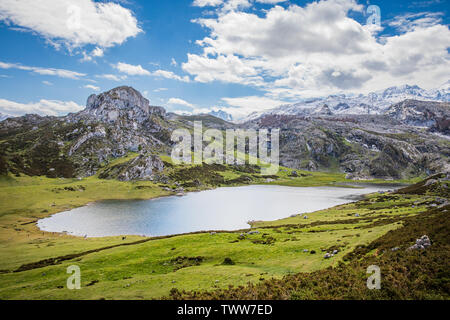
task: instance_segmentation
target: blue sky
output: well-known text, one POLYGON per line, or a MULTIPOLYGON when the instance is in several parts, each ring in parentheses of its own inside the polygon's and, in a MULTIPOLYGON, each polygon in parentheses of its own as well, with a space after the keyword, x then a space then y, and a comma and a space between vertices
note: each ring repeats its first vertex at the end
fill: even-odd
POLYGON ((120 85, 133 86, 144 94, 153 105, 160 105, 171 111, 197 113, 220 108, 238 118, 247 114, 304 98, 339 93, 365 93, 396 85, 417 84, 427 89, 435 88, 447 81, 450 73, 450 36, 448 14, 449 3, 445 0, 389 1, 324 0, 320 1, 245 0, 96 1, 90 0, 2 0, 0 4, 0 113, 16 115, 33 112, 43 114, 60 115, 81 110, 90 94, 105 91, 120 85), (368 5, 378 5, 381 10, 381 26, 367 25, 368 5))

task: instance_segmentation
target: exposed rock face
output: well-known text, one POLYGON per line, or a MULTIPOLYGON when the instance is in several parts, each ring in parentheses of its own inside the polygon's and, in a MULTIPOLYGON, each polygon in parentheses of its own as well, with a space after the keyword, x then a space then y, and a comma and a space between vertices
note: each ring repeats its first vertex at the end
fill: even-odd
POLYGON ((315 114, 320 115, 333 115, 333 113, 327 104, 324 104, 321 108, 316 111, 315 114))
POLYGON ((121 181, 142 180, 154 180, 156 174, 161 172, 164 168, 164 164, 158 156, 152 155, 139 155, 139 156, 125 163, 114 166, 105 171, 100 174, 100 178, 107 179, 117 179, 121 181))
POLYGON ((269 115, 242 125, 242 127, 259 128, 280 128, 280 156, 281 164, 288 167, 304 169, 311 171, 336 169, 347 174, 348 178, 357 180, 377 178, 388 179, 404 178, 424 174, 428 175, 439 172, 449 172, 450 166, 445 159, 450 153, 450 149, 447 138, 426 131, 421 128, 407 125, 391 117, 384 116, 340 115, 312 117, 269 115))
MULTIPOLYGON (((12 139, 0 147, 0 156, 8 150, 15 154, 9 157, 15 161, 10 161, 9 171, 15 173, 22 172, 31 175, 41 175, 70 177, 75 176, 84 177, 96 174, 99 169, 113 160, 124 156, 131 152, 146 154, 157 152, 163 152, 170 147, 170 133, 173 129, 165 116, 164 108, 150 106, 148 101, 137 91, 130 87, 120 87, 98 95, 93 95, 88 98, 86 110, 63 117, 43 117, 32 115, 9 119, 2 122, 0 128, 1 140, 9 137, 12 139)), ((127 174, 130 179, 148 176, 150 164, 135 163, 141 172, 129 170, 122 179, 127 179, 127 174)))
POLYGON ((79 113, 76 117, 90 117, 97 121, 113 123, 117 121, 126 119, 134 122, 141 123, 147 121, 150 116, 154 114, 163 118, 166 111, 160 107, 151 107, 148 100, 141 95, 138 91, 130 87, 119 87, 98 95, 93 94, 88 98, 86 109, 79 113))
POLYGON ((449 133, 448 121, 446 126, 445 124, 446 120, 450 120, 450 103, 429 102, 413 100, 406 100, 390 107, 386 113, 389 116, 400 121, 404 124, 431 128, 435 128, 444 133, 449 133))
MULTIPOLYGON (((106 162, 110 159, 121 157, 130 152, 148 153, 158 149, 164 150, 170 143, 170 130, 165 111, 162 107, 154 107, 149 105, 149 101, 133 88, 129 87, 119 87, 98 95, 92 95, 88 98, 86 109, 76 114, 69 115, 64 121, 71 123, 83 123, 86 127, 77 131, 74 136, 74 142, 69 150, 69 154, 78 165, 80 175, 88 176, 96 173, 102 163, 106 162)), ((130 172, 129 177, 143 178, 138 174, 130 172)))
POLYGON ((408 249, 413 250, 422 250, 426 249, 432 245, 431 242, 431 241, 427 235, 425 235, 418 239, 417 239, 415 244, 408 249))

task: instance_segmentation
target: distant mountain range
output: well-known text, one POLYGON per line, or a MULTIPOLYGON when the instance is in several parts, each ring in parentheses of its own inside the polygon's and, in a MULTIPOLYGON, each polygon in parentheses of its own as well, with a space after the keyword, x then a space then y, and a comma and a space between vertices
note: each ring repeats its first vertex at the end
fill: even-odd
POLYGON ((320 98, 306 99, 294 104, 283 105, 267 111, 255 112, 244 118, 239 122, 244 122, 256 119, 265 115, 299 115, 303 116, 326 115, 338 115, 347 114, 360 115, 364 114, 379 115, 385 114, 392 105, 407 100, 431 101, 446 102, 450 102, 450 81, 436 89, 428 90, 423 89, 416 85, 413 86, 407 85, 396 87, 391 87, 384 90, 373 92, 366 95, 345 94, 335 95, 320 98))
MULTIPOLYGON (((386 107, 380 103, 377 110, 383 114, 349 114, 358 111, 357 107, 346 107, 341 104, 331 104, 332 98, 328 97, 329 104, 316 104, 315 111, 296 114, 267 114, 242 124, 234 124, 210 115, 179 115, 167 113, 164 108, 154 106, 136 90, 130 87, 120 87, 89 97, 84 110, 61 117, 30 115, 10 118, 0 122, 0 176, 5 174, 72 178, 92 176, 98 174, 101 179, 136 180, 152 180, 159 183, 166 183, 172 178, 161 173, 166 163, 158 155, 170 155, 174 142, 170 139, 173 131, 180 128, 192 131, 194 121, 203 121, 204 127, 222 130, 231 129, 261 129, 280 128, 280 164, 287 167, 312 171, 332 171, 345 173, 350 179, 399 179, 450 171, 448 156, 450 152, 450 102, 423 101, 431 96, 419 87, 405 87, 386 90, 377 96, 386 101, 406 98, 421 93, 420 100, 404 100, 386 107)), ((446 92, 436 92, 435 98, 440 94, 441 100, 446 92)), ((307 108, 292 108, 293 113, 307 108)), ((371 104, 369 110, 375 110, 377 105, 371 104)))
POLYGON ((227 121, 233 121, 233 119, 232 115, 224 111, 220 110, 216 111, 212 111, 208 114, 221 119, 227 121))

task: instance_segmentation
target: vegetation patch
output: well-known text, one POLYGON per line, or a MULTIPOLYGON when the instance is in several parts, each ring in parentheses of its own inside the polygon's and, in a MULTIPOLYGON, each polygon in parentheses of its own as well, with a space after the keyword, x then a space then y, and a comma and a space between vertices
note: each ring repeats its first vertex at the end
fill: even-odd
POLYGON ((182 257, 180 256, 173 259, 172 259, 168 262, 169 264, 170 265, 174 267, 174 271, 193 266, 199 266, 205 259, 206 258, 201 256, 195 257, 182 257))

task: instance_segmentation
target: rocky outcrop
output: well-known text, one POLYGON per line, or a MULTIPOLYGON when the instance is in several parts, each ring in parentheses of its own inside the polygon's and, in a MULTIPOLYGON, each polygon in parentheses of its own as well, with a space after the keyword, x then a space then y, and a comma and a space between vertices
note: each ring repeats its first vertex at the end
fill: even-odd
MULTIPOLYGON (((118 158, 123 157, 131 152, 142 154, 150 154, 156 151, 163 152, 170 150, 170 134, 174 126, 166 118, 166 114, 163 108, 150 106, 149 101, 142 96, 138 91, 130 87, 119 87, 98 95, 91 95, 88 99, 86 108, 81 112, 61 117, 43 117, 36 115, 28 115, 3 121, 0 126, 0 140, 8 140, 0 146, 0 155, 4 151, 9 171, 16 174, 21 173, 32 175, 46 175, 58 177, 85 177, 94 175, 103 167, 118 158)), ((136 163, 141 173, 128 170, 128 178, 141 178, 147 176, 149 164, 136 163)), ((127 179, 126 172, 123 178, 127 179)))
POLYGON ((280 128, 280 161, 283 166, 313 171, 322 170, 336 170, 346 173, 349 179, 364 180, 376 178, 385 179, 398 179, 449 171, 450 167, 445 159, 450 155, 450 147, 446 138, 416 127, 404 124, 400 121, 390 117, 384 116, 344 115, 305 117, 301 116, 269 115, 241 125, 246 128, 280 128))
POLYGON ((424 250, 431 246, 432 245, 431 241, 427 235, 425 235, 418 239, 417 239, 415 244, 408 249, 410 250, 424 250))
POLYGON ((155 176, 159 173, 163 171, 164 167, 163 163, 159 157, 155 155, 149 155, 140 155, 133 159, 127 162, 113 166, 109 168, 100 174, 99 177, 103 179, 116 179, 121 181, 148 180, 154 180, 155 176))
POLYGON ((76 118, 91 118, 97 121, 114 123, 121 120, 127 120, 131 121, 133 126, 137 129, 136 124, 144 123, 146 121, 153 115, 160 117, 165 117, 165 110, 161 107, 153 107, 149 105, 149 101, 145 98, 136 90, 130 87, 122 86, 98 95, 92 94, 87 101, 86 109, 74 116, 76 118))
POLYGON ((412 100, 406 100, 392 106, 387 110, 386 114, 391 117, 398 120, 404 124, 423 127, 431 128, 444 133, 448 133, 448 121, 450 121, 450 103, 446 102, 436 102, 412 100))

